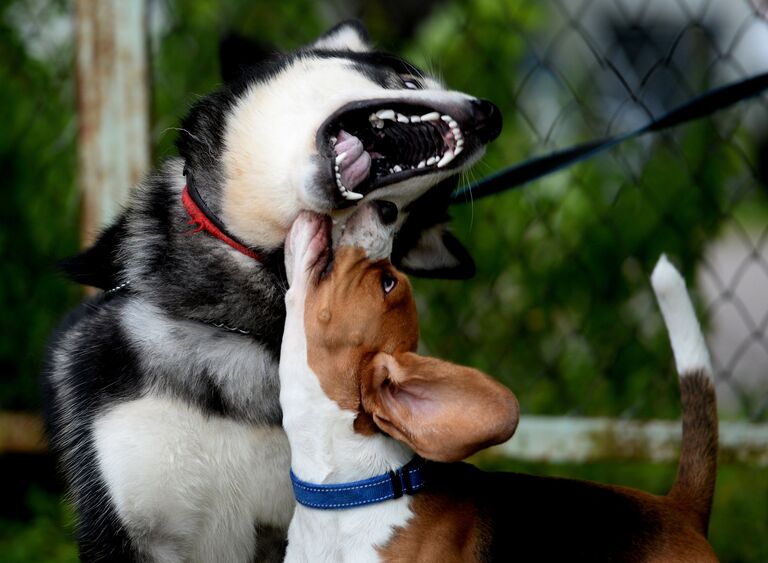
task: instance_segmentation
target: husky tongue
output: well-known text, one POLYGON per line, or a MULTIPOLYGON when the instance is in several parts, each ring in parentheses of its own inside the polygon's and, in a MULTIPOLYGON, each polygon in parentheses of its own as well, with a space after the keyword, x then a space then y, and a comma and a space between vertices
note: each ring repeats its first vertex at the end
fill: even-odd
POLYGON ((341 129, 337 136, 337 142, 334 149, 337 156, 343 153, 347 153, 344 159, 339 165, 339 169, 342 183, 348 190, 352 190, 367 178, 370 172, 371 164, 371 157, 364 149, 362 142, 356 137, 341 129))

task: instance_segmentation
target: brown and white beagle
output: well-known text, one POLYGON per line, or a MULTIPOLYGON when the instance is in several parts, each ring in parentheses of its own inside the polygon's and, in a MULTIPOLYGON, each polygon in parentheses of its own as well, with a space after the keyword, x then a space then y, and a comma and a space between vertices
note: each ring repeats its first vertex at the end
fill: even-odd
POLYGON ((668 496, 656 496, 637 490, 582 481, 509 473, 486 473, 458 460, 511 437, 518 422, 518 401, 510 391, 480 371, 415 354, 418 337, 417 313, 409 281, 388 262, 392 207, 374 202, 361 207, 344 227, 331 258, 328 222, 307 212, 298 218, 286 240, 286 268, 290 285, 280 367, 282 418, 291 448, 294 485, 299 500, 289 530, 287 561, 387 561, 684 562, 717 561, 706 538, 716 470, 717 419, 708 353, 681 277, 665 259, 661 260, 652 278, 670 333, 681 379, 683 411, 683 447, 677 479, 668 496), (412 472, 414 454, 429 461, 412 472), (333 502, 323 504, 329 490, 333 502))

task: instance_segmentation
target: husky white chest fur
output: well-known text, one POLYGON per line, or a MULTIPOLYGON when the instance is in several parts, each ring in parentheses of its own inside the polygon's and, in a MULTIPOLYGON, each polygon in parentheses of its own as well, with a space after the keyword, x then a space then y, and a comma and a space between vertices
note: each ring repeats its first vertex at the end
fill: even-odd
POLYGON ((183 122, 178 143, 180 157, 171 159, 133 190, 124 212, 87 251, 64 264, 74 280, 106 290, 69 315, 54 338, 43 379, 48 433, 77 509, 80 556, 86 561, 230 561, 281 560, 293 504, 288 476, 289 452, 281 425, 278 372, 286 286, 282 249, 289 226, 303 208, 334 217, 337 236, 360 201, 387 200, 400 209, 385 248, 400 267, 415 274, 459 278, 473 274, 472 260, 447 229, 447 204, 457 174, 475 162, 502 127, 496 106, 462 93, 448 90, 405 60, 372 50, 360 25, 345 22, 301 50, 256 61, 233 61, 225 87, 197 102, 183 122))

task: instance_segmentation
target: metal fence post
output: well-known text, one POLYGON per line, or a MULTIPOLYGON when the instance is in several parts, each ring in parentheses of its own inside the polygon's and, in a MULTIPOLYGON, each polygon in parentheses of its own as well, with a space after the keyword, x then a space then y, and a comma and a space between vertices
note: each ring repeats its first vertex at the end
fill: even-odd
POLYGON ((100 229, 115 217, 128 189, 140 180, 149 168, 149 75, 147 51, 147 10, 145 0, 75 0, 76 71, 79 130, 78 160, 82 197, 81 241, 86 245, 91 242, 100 229))

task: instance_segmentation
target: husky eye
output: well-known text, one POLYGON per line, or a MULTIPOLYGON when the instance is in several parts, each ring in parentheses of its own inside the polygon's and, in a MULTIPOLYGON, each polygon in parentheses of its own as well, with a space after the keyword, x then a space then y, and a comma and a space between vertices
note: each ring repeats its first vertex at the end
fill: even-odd
POLYGON ((404 77, 403 80, 403 84, 405 88, 410 89, 417 90, 422 88, 421 84, 416 80, 410 77, 404 77))
POLYGON ((397 279, 387 272, 383 272, 381 278, 381 284, 385 295, 389 294, 397 285, 397 279))

